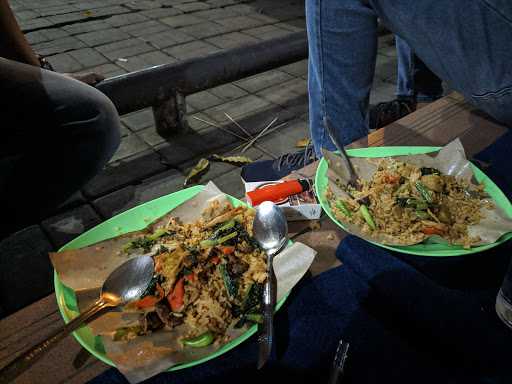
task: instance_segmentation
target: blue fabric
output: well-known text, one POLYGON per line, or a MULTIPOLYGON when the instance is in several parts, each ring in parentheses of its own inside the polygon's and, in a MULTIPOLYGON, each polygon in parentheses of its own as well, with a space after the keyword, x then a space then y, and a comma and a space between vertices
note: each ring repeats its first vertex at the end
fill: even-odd
POLYGON ((334 146, 323 126, 324 117, 332 122, 338 141, 346 145, 367 134, 368 97, 374 74, 377 47, 377 18, 381 20, 386 27, 402 38, 433 73, 463 95, 476 106, 504 124, 512 125, 512 72, 509 65, 512 60, 512 3, 505 0, 385 0, 306 0, 306 16, 309 46, 309 112, 311 136, 318 156, 321 156, 321 148, 332 150, 334 146))
POLYGON ((484 172, 496 183, 509 199, 512 199, 512 163, 510 159, 510 153, 512 146, 512 131, 507 131, 501 138, 481 152, 474 156, 475 159, 483 162, 485 167, 480 166, 484 172))
POLYGON ((381 323, 395 330, 400 337, 411 342, 416 348, 435 354, 441 361, 449 362, 447 370, 457 367, 473 378, 491 378, 496 382, 510 382, 512 375, 509 368, 509 350, 512 343, 512 332, 497 317, 494 307, 496 295, 510 260, 512 247, 508 244, 495 251, 473 256, 438 260, 421 257, 395 255, 355 238, 344 240, 342 259, 361 278, 369 283, 371 292, 365 304, 381 323), (449 288, 442 284, 446 279, 451 283, 449 288))
POLYGON ((306 0, 306 13, 309 53, 308 74, 309 114, 311 137, 318 157, 322 157, 321 148, 333 150, 336 148, 322 124, 326 116, 337 131, 339 142, 346 145, 368 134, 367 111, 369 94, 374 72, 377 49, 377 16, 373 10, 363 5, 362 1, 314 0, 306 0))
POLYGON ((410 97, 414 96, 414 78, 412 74, 414 62, 414 53, 406 42, 398 36, 395 36, 395 44, 397 56, 397 86, 396 93, 397 97, 410 97))

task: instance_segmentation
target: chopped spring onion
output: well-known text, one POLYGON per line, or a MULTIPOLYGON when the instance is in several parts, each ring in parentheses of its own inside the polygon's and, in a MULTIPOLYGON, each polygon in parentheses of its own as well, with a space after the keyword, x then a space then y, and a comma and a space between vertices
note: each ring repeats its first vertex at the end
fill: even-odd
POLYGON ((259 324, 263 323, 263 316, 262 314, 254 313, 250 313, 245 316, 247 320, 255 323, 259 323, 259 324))
POLYGON ((214 340, 214 336, 212 332, 208 331, 196 337, 187 339, 183 339, 182 342, 184 345, 192 347, 197 348, 205 347, 211 344, 214 340))
POLYGON ((336 206, 345 216, 350 217, 352 216, 352 214, 345 203, 341 200, 337 200, 336 202, 336 206))
POLYGON ((360 207, 359 211, 362 216, 367 223, 370 228, 370 229, 374 230, 376 229, 376 225, 366 205, 360 205, 360 207))
POLYGON ((418 181, 416 181, 415 186, 417 190, 420 194, 423 199, 424 200, 429 204, 433 203, 433 199, 432 192, 422 183, 418 181))

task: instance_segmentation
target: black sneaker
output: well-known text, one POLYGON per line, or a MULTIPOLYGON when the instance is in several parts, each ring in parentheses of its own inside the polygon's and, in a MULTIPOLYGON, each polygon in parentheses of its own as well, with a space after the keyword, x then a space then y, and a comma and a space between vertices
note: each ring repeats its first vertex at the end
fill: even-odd
POLYGON ((317 159, 313 146, 309 145, 303 150, 293 153, 285 154, 274 160, 268 160, 256 161, 243 167, 241 176, 246 182, 261 181, 271 181, 278 180, 290 174, 292 171, 300 169, 311 163, 317 159))
POLYGON ((378 129, 387 125, 415 111, 416 109, 416 100, 412 97, 400 97, 391 101, 378 103, 378 104, 370 107, 369 114, 369 129, 372 130, 378 129))

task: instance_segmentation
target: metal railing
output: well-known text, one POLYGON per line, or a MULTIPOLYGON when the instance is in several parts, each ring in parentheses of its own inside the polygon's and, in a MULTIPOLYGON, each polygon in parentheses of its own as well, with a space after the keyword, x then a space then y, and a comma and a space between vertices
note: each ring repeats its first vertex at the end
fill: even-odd
POLYGON ((152 106, 157 132, 165 138, 188 130, 186 111, 185 96, 231 82, 262 72, 305 59, 308 54, 306 32, 296 32, 281 38, 277 38, 254 44, 246 45, 206 56, 175 63, 160 65, 134 72, 107 79, 98 84, 97 88, 108 96, 113 102, 120 114, 124 114, 152 106))

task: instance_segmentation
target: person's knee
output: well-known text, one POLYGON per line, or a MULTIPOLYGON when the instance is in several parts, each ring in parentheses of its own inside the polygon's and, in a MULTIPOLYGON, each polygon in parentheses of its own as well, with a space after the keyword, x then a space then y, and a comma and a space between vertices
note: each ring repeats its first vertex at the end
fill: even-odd
POLYGON ((93 104, 96 110, 96 123, 94 129, 97 135, 97 143, 103 150, 103 156, 110 159, 120 144, 120 121, 118 113, 112 101, 105 95, 99 91, 96 90, 96 95, 92 101, 93 104))
POLYGON ((512 87, 508 87, 498 92, 494 92, 476 96, 472 95, 471 100, 477 107, 485 112, 502 124, 512 128, 512 87))
POLYGON ((120 120, 116 109, 112 102, 105 94, 90 86, 81 83, 70 96, 66 106, 61 112, 60 119, 65 129, 75 131, 76 135, 82 137, 86 137, 88 142, 93 143, 93 148, 99 161, 108 161, 112 156, 118 147, 120 142, 120 120))

